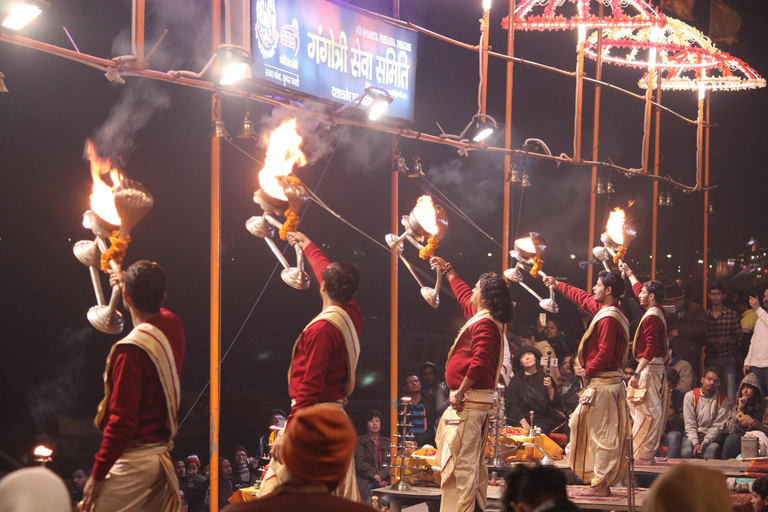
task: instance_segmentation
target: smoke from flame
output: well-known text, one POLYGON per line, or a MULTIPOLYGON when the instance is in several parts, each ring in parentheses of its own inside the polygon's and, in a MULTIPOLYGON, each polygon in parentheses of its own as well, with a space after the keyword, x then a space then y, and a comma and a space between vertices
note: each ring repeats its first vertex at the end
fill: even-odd
POLYGON ((299 148, 302 141, 296 130, 296 117, 284 122, 269 135, 269 139, 264 168, 260 171, 258 177, 260 186, 263 192, 274 198, 287 201, 287 198, 281 186, 276 178, 278 176, 286 176, 292 172, 294 166, 300 167, 306 165, 307 161, 305 155, 299 148))
POLYGON ((424 195, 419 198, 415 207, 413 210, 415 217, 424 230, 428 232, 431 236, 437 234, 438 229, 434 205, 431 196, 424 195))
POLYGON ((119 185, 123 178, 120 172, 112 167, 111 159, 99 156, 99 155, 92 141, 88 140, 86 143, 86 155, 91 165, 91 172, 93 183, 92 193, 90 197, 91 209, 102 219, 114 225, 121 225, 121 220, 114 205, 113 191, 119 185), (112 184, 111 186, 106 183, 102 180, 102 175, 108 175, 112 184))
POLYGON ((622 245, 624 241, 623 228, 625 221, 625 211, 617 207, 610 213, 608 221, 606 225, 606 231, 612 240, 618 245, 622 245))

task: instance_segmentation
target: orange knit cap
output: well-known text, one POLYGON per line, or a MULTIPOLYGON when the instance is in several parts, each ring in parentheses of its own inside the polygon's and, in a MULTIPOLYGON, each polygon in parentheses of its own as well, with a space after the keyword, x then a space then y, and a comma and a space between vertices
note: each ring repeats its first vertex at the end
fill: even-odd
POLYGON ((308 481, 337 484, 345 477, 355 449, 356 434, 353 426, 343 409, 330 405, 320 405, 301 409, 296 413, 285 431, 281 454, 285 465, 291 473, 297 477, 308 481))

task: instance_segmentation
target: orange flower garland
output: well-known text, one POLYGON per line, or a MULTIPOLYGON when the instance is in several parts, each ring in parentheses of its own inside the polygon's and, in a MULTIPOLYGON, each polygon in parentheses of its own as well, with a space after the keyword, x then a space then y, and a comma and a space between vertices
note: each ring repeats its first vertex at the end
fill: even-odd
POLYGON ((435 251, 439 246, 439 240, 430 235, 428 241, 427 246, 419 251, 419 257, 425 260, 429 258, 435 251))
POLYGON ((627 252, 627 248, 623 246, 619 246, 618 250, 614 256, 613 257, 613 262, 617 264, 618 264, 621 259, 623 259, 627 252))
POLYGON ((300 217, 291 211, 287 209, 285 213, 286 220, 281 227, 279 231, 279 235, 281 240, 287 240, 287 233, 290 231, 295 231, 299 223, 300 217))
POLYGON ((106 273, 110 267, 110 261, 114 260, 118 266, 122 266, 123 259, 129 244, 131 240, 130 236, 120 237, 118 231, 113 231, 112 234, 109 238, 111 246, 108 250, 101 255, 101 270, 106 273))
POLYGON ((535 278, 538 277, 539 271, 542 269, 544 261, 538 257, 534 257, 534 264, 530 271, 530 275, 535 278))

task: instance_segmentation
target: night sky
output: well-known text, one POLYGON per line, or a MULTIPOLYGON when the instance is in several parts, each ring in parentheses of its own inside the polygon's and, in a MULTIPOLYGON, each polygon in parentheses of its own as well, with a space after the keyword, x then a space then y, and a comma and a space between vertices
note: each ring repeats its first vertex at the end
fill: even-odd
MULTIPOLYGON (((181 417, 208 382, 210 178, 210 95, 202 90, 130 77, 125 85, 110 82, 97 69, 20 46, 1 43, 0 66, 10 93, 0 94, 0 252, 3 274, 0 338, 0 449, 13 453, 38 427, 58 436, 56 417, 90 421, 103 392, 101 375, 110 344, 120 338, 95 332, 86 319, 87 309, 96 303, 88 271, 71 253, 75 241, 94 238, 82 225, 82 215, 89 206, 91 179, 83 149, 86 139, 96 137, 108 151, 121 153, 125 175, 144 184, 154 196, 155 207, 133 232, 126 263, 146 258, 162 264, 169 276, 167 307, 183 319, 187 337, 181 417), (125 111, 143 118, 120 118, 125 111)), ((296 291, 280 281, 275 258, 264 242, 247 232, 244 221, 262 211, 252 200, 259 164, 224 141, 222 172, 222 353, 232 346, 222 366, 222 450, 240 441, 250 444, 263 432, 270 407, 288 407, 286 373, 293 341, 321 306, 315 280, 310 291, 296 291)), ((449 226, 438 250, 470 284, 485 270, 501 271, 503 156, 476 151, 462 158, 450 147, 403 139, 399 146, 409 165, 419 155, 429 181, 400 178, 400 213, 408 213, 419 196, 427 192, 448 209, 449 226), (485 232, 481 233, 452 210, 429 182, 485 232)), ((735 257, 752 236, 764 247, 768 241, 768 228, 763 221, 768 185, 764 177, 768 112, 766 90, 713 93, 710 181, 719 187, 711 193, 710 259, 735 257)), ((363 128, 338 126, 325 130, 302 117, 299 126, 309 163, 295 174, 337 213, 382 244, 390 226, 390 136, 363 128)), ((373 406, 386 410, 389 391, 389 257, 386 251, 312 202, 303 214, 300 230, 323 247, 330 259, 357 263, 363 278, 357 298, 366 316, 359 384, 350 406, 353 412, 373 406)), ((589 168, 546 164, 526 166, 532 187, 513 189, 512 238, 537 230, 548 239, 544 271, 585 287, 587 271, 578 264, 588 258, 589 168)), ((477 109, 478 61, 476 53, 419 35, 415 130, 432 134, 460 132, 477 109)), ((515 148, 528 138, 543 139, 554 154, 572 153, 574 79, 517 64, 514 73, 512 140, 515 148)), ((129 54, 130 3, 81 0, 75 4, 59 2, 22 32, 22 36, 71 49, 64 25, 82 52, 104 58, 129 54)), ((210 3, 190 1, 147 2, 147 48, 166 27, 170 33, 151 60, 150 68, 200 70, 210 55, 210 3)), ((431 357, 441 368, 451 340, 463 320, 455 301, 444 292, 439 309, 432 309, 421 298, 416 281, 400 266, 401 374, 431 357)), ((694 296, 700 298, 703 196, 663 187, 675 206, 659 212, 659 269, 668 275, 693 275, 694 296)), ((643 102, 603 90, 599 158, 626 167, 641 167, 643 102)), ((608 210, 629 204, 639 233, 627 256, 639 273, 650 271, 651 181, 600 170, 601 181, 611 179, 617 194, 598 198, 598 226, 603 226, 608 210)), ((401 0, 401 18, 474 46, 479 40, 480 0, 401 0)), ((695 127, 666 114, 662 119, 661 173, 687 184, 695 184, 695 127)), ((768 71, 768 5, 761 0, 731 2, 744 17, 738 45, 724 49, 765 75, 768 71)), ((515 33, 515 55, 573 72, 576 64, 576 33, 515 33)), ((180 449, 207 452, 207 396, 180 433, 180 449)), ((505 64, 490 59, 487 112, 504 124, 505 64)), ((289 113, 253 102, 250 112, 260 134, 274 129, 289 113)), ((637 93, 641 71, 605 65, 602 78, 637 93)), ((668 92, 661 102, 691 119, 696 117, 695 92, 668 92)), ((225 97, 222 110, 229 133, 237 134, 245 109, 245 100, 225 97)), ((539 310, 533 298, 516 285, 517 324, 532 323, 539 310)), ((507 33, 499 26, 507 7, 496 1, 491 13, 491 46, 504 53, 507 33)), ((585 84, 583 155, 591 145, 593 86, 585 84)), ((261 161, 266 146, 258 140, 232 139, 236 145, 261 161)), ((369 0, 352 3, 389 15, 392 2, 369 0)), ((431 273, 410 245, 405 254, 411 263, 431 273)), ((91 460, 90 440, 71 459, 91 460)), ((575 313, 573 307, 558 297, 565 322, 575 313)), ((594 77, 594 63, 587 61, 586 72, 594 77)))

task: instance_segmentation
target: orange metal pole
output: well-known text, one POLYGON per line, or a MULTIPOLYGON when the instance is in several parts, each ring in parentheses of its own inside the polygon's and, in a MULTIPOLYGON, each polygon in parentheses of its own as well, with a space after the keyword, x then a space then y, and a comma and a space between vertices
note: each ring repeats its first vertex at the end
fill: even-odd
POLYGON ((488 59, 488 55, 489 47, 488 43, 490 34, 489 33, 490 28, 489 23, 489 11, 484 11, 482 20, 483 44, 481 49, 482 55, 482 85, 480 93, 480 114, 486 114, 487 92, 487 81, 488 59))
POLYGON ((711 90, 706 90, 706 102, 705 139, 704 174, 704 208, 703 231, 703 299, 702 304, 706 306, 707 302, 708 272, 708 232, 709 210, 709 160, 710 138, 710 114, 711 90))
MULTIPOLYGON (((507 154, 504 158, 504 175, 503 208, 502 259, 502 272, 508 268, 509 261, 510 241, 510 220, 511 186, 510 178, 511 170, 511 156, 507 154)), ((507 60, 506 67, 505 132, 505 148, 511 149, 511 142, 512 103, 513 83, 513 60, 507 60)), ((514 56, 514 18, 515 0, 509 0, 509 10, 508 17, 509 23, 507 41, 507 56, 514 56)))
POLYGON ((577 68, 576 72, 577 76, 576 87, 576 104, 575 121, 574 160, 578 162, 581 158, 582 120, 583 86, 584 54, 584 41, 581 35, 582 30, 579 29, 580 37, 579 35, 577 68))
POLYGON ((145 24, 145 0, 135 0, 136 11, 135 14, 134 39, 136 62, 140 63, 144 61, 145 24))
MULTIPOLYGON (((221 316, 220 303, 221 260, 220 241, 221 236, 220 215, 220 200, 221 139, 213 137, 211 141, 211 204, 210 247, 210 401, 209 409, 210 415, 209 431, 210 435, 210 485, 209 490, 210 512, 218 512, 219 470, 220 396, 220 342, 221 338, 220 321, 221 316)), ((211 0, 212 10, 212 42, 214 51, 221 45, 221 0, 211 0)), ((212 122, 214 119, 215 95, 212 106, 212 122)))
MULTIPOLYGON (((599 82, 595 84, 595 99, 593 129, 593 153, 589 159, 597 162, 599 151, 599 121, 601 94, 601 86, 600 82, 602 73, 602 44, 603 40, 602 31, 598 29, 598 43, 596 65, 596 79, 599 82)), ((588 260, 592 260, 592 248, 595 240, 596 206, 596 198, 597 166, 592 165, 591 174, 589 236, 587 252, 588 260)), ((587 265, 587 282, 586 289, 591 290, 594 274, 593 264, 587 265)), ((601 1, 599 7, 599 16, 602 20, 604 7, 601 1)), ((580 46, 583 52, 583 43, 580 46)))
MULTIPOLYGON (((656 275, 657 260, 658 210, 659 183, 654 179, 653 184, 652 228, 651 268, 651 280, 656 280, 656 275)), ((658 176, 660 171, 659 167, 660 163, 660 143, 661 109, 656 105, 654 156, 654 175, 658 176)), ((661 73, 657 73, 656 103, 660 105, 661 99, 661 73)))
POLYGON ((651 116, 651 108, 653 97, 653 89, 655 81, 655 76, 656 72, 653 66, 649 67, 648 80, 648 87, 646 93, 646 106, 644 116, 644 127, 642 163, 643 173, 648 173, 648 165, 650 149, 650 138, 651 116))
MULTIPOLYGON (((393 435, 397 433, 397 405, 399 396, 398 387, 398 381, 399 333, 398 328, 399 323, 398 284, 398 256, 392 252, 390 259, 390 382, 390 428, 393 435)), ((391 162, 390 166, 391 172, 391 221, 390 232, 397 234, 399 230, 399 175, 395 165, 395 154, 397 147, 397 139, 394 135, 392 139, 391 162)), ((399 0, 393 0, 393 18, 399 19, 399 0)))

